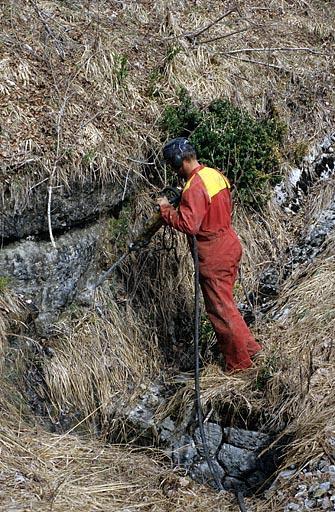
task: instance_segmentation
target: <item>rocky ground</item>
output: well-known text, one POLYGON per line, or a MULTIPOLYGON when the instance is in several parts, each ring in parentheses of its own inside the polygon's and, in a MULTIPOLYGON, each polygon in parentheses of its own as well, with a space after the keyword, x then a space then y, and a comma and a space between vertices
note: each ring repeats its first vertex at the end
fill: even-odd
POLYGON ((298 470, 295 468, 280 472, 274 483, 272 485, 269 491, 264 492, 266 497, 269 492, 276 491, 279 500, 283 505, 283 512, 296 511, 300 512, 311 510, 319 510, 330 511, 335 510, 335 467, 329 459, 322 458, 316 462, 308 464, 304 469, 298 470))

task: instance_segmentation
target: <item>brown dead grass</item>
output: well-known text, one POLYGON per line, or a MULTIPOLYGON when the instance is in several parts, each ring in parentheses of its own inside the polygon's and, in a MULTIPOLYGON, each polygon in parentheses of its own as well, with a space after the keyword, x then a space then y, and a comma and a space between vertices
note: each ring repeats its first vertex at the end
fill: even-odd
POLYGON ((334 13, 329 2, 272 2, 266 7, 258 0, 238 3, 238 10, 190 42, 185 36, 205 26, 222 14, 222 4, 216 0, 195 2, 166 1, 150 2, 66 2, 10 0, 2 3, 1 23, 2 29, 1 82, 3 121, 1 137, 1 156, 3 160, 4 178, 1 187, 13 201, 46 179, 51 186, 64 185, 68 187, 79 181, 117 182, 124 188, 126 174, 131 181, 142 175, 141 162, 149 151, 160 151, 161 135, 158 120, 164 107, 176 101, 179 87, 186 87, 196 103, 204 104, 220 96, 226 97, 255 113, 273 109, 290 125, 288 152, 291 142, 314 142, 329 130, 333 118, 332 87, 334 37, 331 29, 334 13), (243 28, 248 30, 211 42, 204 42, 243 28), (256 48, 281 48, 267 51, 249 51, 256 48))
POLYGON ((158 452, 140 451, 117 446, 107 445, 91 439, 80 439, 72 435, 57 435, 48 433, 36 425, 27 423, 12 407, 10 418, 5 417, 0 430, 1 467, 1 487, 0 510, 9 511, 15 502, 15 509, 22 512, 26 510, 85 511, 89 512, 107 510, 116 511, 141 510, 172 511, 192 509, 200 511, 207 506, 229 512, 236 509, 229 496, 219 496, 206 488, 197 486, 194 482, 171 470, 158 452))
POLYGON ((25 308, 20 300, 10 288, 10 283, 4 284, 2 289, 0 289, 0 373, 2 370, 2 365, 3 365, 7 348, 7 339, 9 332, 15 331, 15 329, 19 329, 20 325, 24 326, 25 314, 25 308))
POLYGON ((124 410, 132 404, 152 382, 158 379, 160 374, 160 355, 155 337, 127 303, 118 305, 110 294, 99 291, 96 297, 96 309, 89 312, 79 308, 73 313, 74 317, 73 321, 65 320, 58 324, 59 338, 54 340, 52 344, 54 354, 51 360, 44 360, 43 371, 46 386, 44 399, 51 404, 50 416, 56 423, 62 413, 82 420, 92 433, 99 433, 104 437, 115 431, 120 433, 124 410))

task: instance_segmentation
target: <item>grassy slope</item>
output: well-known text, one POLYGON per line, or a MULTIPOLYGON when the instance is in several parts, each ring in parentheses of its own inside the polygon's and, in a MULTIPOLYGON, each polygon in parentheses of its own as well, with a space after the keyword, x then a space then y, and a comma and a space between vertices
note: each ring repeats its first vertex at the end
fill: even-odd
MULTIPOLYGON (((159 152, 160 135, 157 119, 164 106, 176 100, 178 86, 187 86, 195 102, 205 103, 222 94, 255 113, 274 108, 289 124, 287 154, 292 155, 301 142, 313 143, 330 129, 334 111, 331 82, 332 64, 329 54, 334 41, 331 2, 271 2, 267 5, 257 1, 240 4, 240 15, 235 13, 202 34, 202 41, 247 26, 249 31, 209 43, 191 45, 182 35, 196 30, 222 14, 222 1, 129 2, 82 2, 39 1, 35 4, 15 0, 2 3, 2 108, 5 115, 1 133, 2 185, 13 195, 24 193, 25 186, 50 176, 68 184, 73 178, 106 180, 122 178, 129 168, 136 177, 142 167, 131 159, 144 158, 149 147, 159 152), (306 48, 311 50, 226 53, 249 47, 306 48)), ((3 483, 0 505, 5 511, 13 501, 24 510, 51 507, 55 510, 120 510, 124 507, 139 506, 147 510, 217 510, 219 500, 208 491, 180 479, 153 455, 140 454, 94 441, 48 434, 34 425, 33 418, 24 419, 25 403, 4 385, 2 397, 1 476, 3 483)), ((228 381, 216 366, 209 368, 203 379, 204 400, 214 403, 234 399, 235 408, 256 413, 266 410, 268 424, 291 418, 290 427, 296 437, 288 460, 303 463, 327 449, 327 435, 333 431, 332 354, 325 346, 334 331, 333 296, 329 287, 334 266, 330 245, 329 252, 308 268, 292 276, 281 296, 282 304, 291 305, 290 314, 278 330, 278 322, 256 325, 265 347, 265 355, 258 372, 269 372, 271 378, 263 389, 257 389, 257 373, 228 381)), ((90 394, 96 384, 110 378, 108 362, 102 367, 95 364, 97 348, 94 340, 100 325, 97 317, 93 323, 69 323, 67 336, 55 343, 54 372, 49 374, 54 403, 68 401, 90 413, 95 403, 90 394), (91 351, 77 353, 76 342, 82 336, 91 351), (70 360, 76 359, 81 380, 76 379, 70 360), (81 395, 85 385, 87 399, 81 395)), ((265 212, 280 248, 279 252, 251 218, 247 224, 241 212, 237 221, 246 248, 245 267, 247 284, 252 286, 266 261, 279 254, 294 236, 294 225, 289 234, 283 227, 284 219, 279 212, 265 212)), ((113 374, 113 383, 121 382, 125 371, 130 379, 150 379, 160 358, 150 358, 150 369, 143 372, 144 360, 138 369, 128 365, 129 350, 126 358, 111 353, 126 363, 113 374)), ((101 351, 122 327, 115 318, 110 330, 99 337, 101 351)), ((14 301, 8 297, 0 307, 5 321, 18 312, 14 301)), ((100 395, 108 401, 116 393, 124 393, 122 386, 111 389, 103 383, 100 395)), ((275 497, 270 504, 256 503, 258 510, 282 510, 275 497)), ((320 209, 316 198, 311 198, 301 215, 320 209)), ((235 510, 227 498, 224 510, 235 510)), ((127 347, 127 327, 123 347, 127 347)))

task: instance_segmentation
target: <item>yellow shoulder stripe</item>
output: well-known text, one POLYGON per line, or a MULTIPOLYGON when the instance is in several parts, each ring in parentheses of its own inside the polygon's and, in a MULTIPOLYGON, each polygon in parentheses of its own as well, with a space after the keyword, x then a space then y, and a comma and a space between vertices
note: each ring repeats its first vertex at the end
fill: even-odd
MULTIPOLYGON (((210 199, 222 190, 226 188, 230 188, 230 185, 227 179, 218 171, 214 169, 208 167, 204 167, 204 168, 197 172, 203 182, 208 194, 210 199)), ((190 186, 195 174, 187 181, 187 182, 183 190, 184 193, 190 186)))
POLYGON ((220 172, 214 169, 207 167, 205 167, 198 172, 198 173, 202 180, 209 195, 210 199, 222 190, 226 188, 230 188, 230 184, 220 172))

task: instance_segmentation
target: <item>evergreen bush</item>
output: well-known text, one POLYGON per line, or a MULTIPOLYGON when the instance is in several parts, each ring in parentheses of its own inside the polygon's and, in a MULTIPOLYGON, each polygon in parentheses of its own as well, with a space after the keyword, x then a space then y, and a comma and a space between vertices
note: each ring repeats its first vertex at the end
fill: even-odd
POLYGON ((268 184, 274 185, 280 180, 279 169, 281 155, 280 150, 286 130, 283 123, 276 117, 256 119, 244 110, 237 107, 227 100, 223 99, 214 100, 206 109, 201 109, 195 106, 186 92, 182 91, 179 105, 166 108, 163 117, 163 128, 168 138, 183 136, 187 137, 196 149, 199 160, 205 164, 222 170, 236 187, 239 197, 245 204, 255 206, 262 204, 267 196, 268 184))

